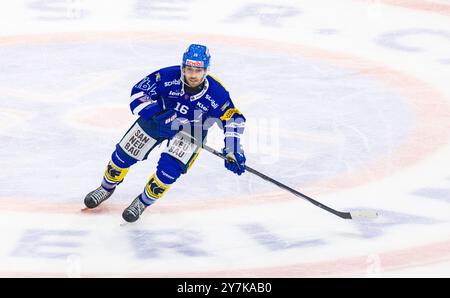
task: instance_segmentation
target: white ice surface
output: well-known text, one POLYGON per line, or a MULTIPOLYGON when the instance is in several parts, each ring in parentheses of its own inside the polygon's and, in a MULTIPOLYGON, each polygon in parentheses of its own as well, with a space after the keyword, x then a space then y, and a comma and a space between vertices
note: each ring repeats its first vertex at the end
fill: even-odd
MULTIPOLYGON (((419 5, 414 1, 280 1, 276 3, 233 0, 219 3, 196 0, 183 2, 145 1, 90 1, 46 1, 1 2, 0 7, 0 229, 0 276, 147 276, 152 277, 185 276, 307 277, 311 276, 390 277, 450 277, 450 85, 450 4, 444 1, 419 5), (112 198, 96 210, 82 213, 84 195, 98 185, 114 146, 135 119, 127 109, 132 85, 157 68, 178 64, 185 46, 196 41, 208 44, 212 55, 211 73, 222 81, 248 120, 244 141, 248 165, 336 209, 346 211, 365 209, 378 211, 381 217, 372 221, 345 221, 248 173, 239 177, 225 170, 222 160, 203 151, 188 174, 181 177, 162 200, 146 211, 138 223, 121 226, 121 212, 134 197, 142 191, 159 158, 160 148, 145 161, 134 166, 112 198)), ((221 131, 213 127, 207 144, 220 150, 222 143, 221 131)))

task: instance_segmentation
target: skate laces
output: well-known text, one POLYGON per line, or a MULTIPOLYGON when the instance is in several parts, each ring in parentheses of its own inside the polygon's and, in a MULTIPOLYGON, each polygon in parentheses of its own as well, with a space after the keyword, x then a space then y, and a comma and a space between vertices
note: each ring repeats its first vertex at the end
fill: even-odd
POLYGON ((93 193, 92 196, 95 200, 100 201, 101 201, 108 197, 108 196, 110 192, 106 190, 102 187, 98 187, 93 193))
POLYGON ((136 214, 141 215, 143 211, 144 211, 147 206, 145 206, 140 200, 138 196, 132 203, 130 207, 130 209, 136 213, 136 214))

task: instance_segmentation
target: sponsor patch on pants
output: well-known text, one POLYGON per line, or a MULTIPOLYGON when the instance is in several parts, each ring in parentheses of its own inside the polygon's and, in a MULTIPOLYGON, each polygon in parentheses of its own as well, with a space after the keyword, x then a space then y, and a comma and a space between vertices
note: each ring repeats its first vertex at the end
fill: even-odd
POLYGON ((183 135, 183 133, 178 133, 170 142, 169 147, 165 149, 165 152, 172 156, 183 163, 185 165, 187 165, 192 156, 197 152, 198 146, 190 142, 190 138, 183 135))
POLYGON ((142 129, 140 125, 136 122, 123 138, 119 145, 128 155, 135 159, 139 160, 143 160, 146 155, 150 149, 154 146, 157 141, 150 136, 142 129))

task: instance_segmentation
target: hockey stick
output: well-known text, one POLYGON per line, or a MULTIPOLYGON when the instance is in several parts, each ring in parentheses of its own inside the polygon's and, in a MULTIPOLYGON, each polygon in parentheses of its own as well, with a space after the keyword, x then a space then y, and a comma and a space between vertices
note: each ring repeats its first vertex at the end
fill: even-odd
MULTIPOLYGON (((267 176, 252 168, 245 164, 245 169, 249 172, 261 178, 274 184, 283 189, 288 191, 293 194, 306 200, 320 208, 321 208, 333 214, 345 219, 371 219, 376 218, 378 215, 377 211, 365 210, 346 212, 338 211, 323 204, 288 186, 272 178, 267 176)), ((234 161, 229 159, 223 154, 212 148, 206 145, 203 145, 202 148, 211 153, 225 160, 234 161)))

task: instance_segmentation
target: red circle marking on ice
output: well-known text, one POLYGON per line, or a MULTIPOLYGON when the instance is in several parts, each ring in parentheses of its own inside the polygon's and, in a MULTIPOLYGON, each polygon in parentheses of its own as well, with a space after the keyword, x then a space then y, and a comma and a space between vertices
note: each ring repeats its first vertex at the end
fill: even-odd
MULTIPOLYGON (((144 41, 153 40, 169 42, 181 42, 187 43, 193 40, 203 40, 208 43, 214 43, 220 45, 245 47, 262 49, 270 52, 319 59, 340 67, 355 70, 362 75, 376 79, 397 92, 406 100, 414 111, 416 116, 416 124, 415 128, 406 141, 390 154, 344 174, 340 174, 336 177, 327 178, 301 186, 302 191, 316 197, 317 194, 332 192, 365 184, 387 176, 414 164, 419 161, 429 156, 443 146, 449 143, 450 137, 450 108, 449 99, 445 97, 427 83, 411 76, 389 68, 375 62, 353 56, 295 44, 277 42, 277 44, 266 40, 214 35, 202 35, 172 32, 96 32, 94 33, 60 33, 41 35, 28 35, 0 38, 0 45, 6 46, 11 45, 37 43, 61 43, 68 42, 109 40, 134 41, 144 41)), ((273 192, 279 194, 283 192, 273 192)))

